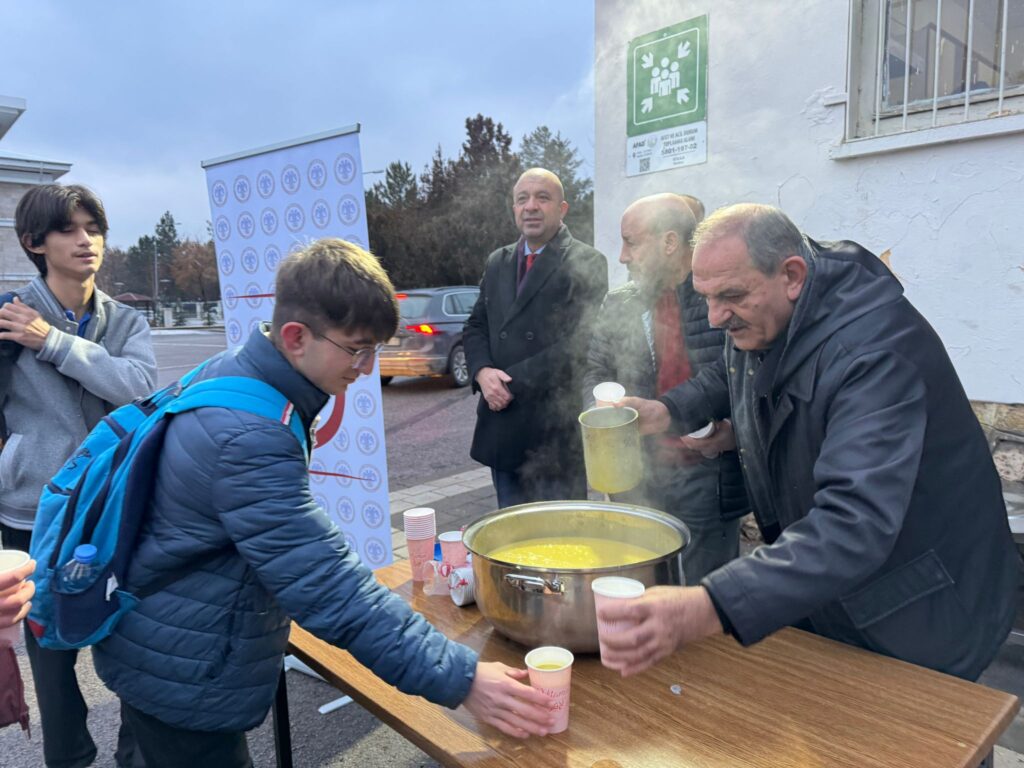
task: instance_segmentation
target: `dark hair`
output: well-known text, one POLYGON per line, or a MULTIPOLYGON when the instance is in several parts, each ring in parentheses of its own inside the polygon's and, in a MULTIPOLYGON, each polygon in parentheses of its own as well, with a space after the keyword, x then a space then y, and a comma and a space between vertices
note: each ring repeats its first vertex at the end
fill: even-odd
POLYGON ((286 322, 301 322, 320 335, 330 329, 367 332, 377 341, 382 342, 392 337, 397 329, 399 312, 393 285, 375 256, 355 244, 336 238, 325 238, 313 242, 282 261, 276 273, 275 286, 275 304, 272 320, 272 332, 275 337, 286 322))
POLYGON ((17 205, 15 216, 15 226, 18 240, 26 254, 43 276, 47 271, 44 255, 31 252, 29 248, 43 245, 48 234, 55 231, 61 231, 71 225, 74 213, 80 208, 94 219, 104 237, 108 231, 108 222, 103 204, 93 191, 81 185, 46 184, 34 187, 24 194, 17 205))

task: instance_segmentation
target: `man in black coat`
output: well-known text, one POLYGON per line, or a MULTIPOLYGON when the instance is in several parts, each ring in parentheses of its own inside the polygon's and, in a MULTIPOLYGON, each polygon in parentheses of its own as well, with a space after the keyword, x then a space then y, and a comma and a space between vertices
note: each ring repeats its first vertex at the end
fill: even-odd
POLYGON ((828 637, 968 679, 976 679, 996 654, 1012 625, 1020 561, 1011 538, 999 479, 983 433, 940 338, 904 296, 902 286, 879 259, 852 241, 818 244, 804 237, 781 211, 767 206, 739 205, 717 211, 698 228, 695 238, 694 288, 708 299, 710 323, 726 330, 731 339, 716 381, 691 380, 657 401, 637 399, 643 429, 659 432, 674 423, 683 433, 730 409, 750 500, 767 545, 709 574, 698 587, 652 589, 635 605, 603 612, 604 620, 635 620, 638 626, 614 641, 608 664, 627 675, 653 664, 683 643, 726 631, 748 645, 787 625, 799 625, 828 637))
POLYGON ((480 392, 471 456, 491 469, 500 508, 531 501, 586 498, 586 485, 577 417, 582 409, 580 385, 593 319, 608 286, 606 258, 595 249, 574 239, 562 221, 568 209, 560 180, 552 172, 535 167, 523 173, 513 190, 513 214, 521 236, 518 241, 497 250, 488 257, 477 302, 465 326, 464 346, 474 391, 480 392))
MULTIPOLYGON (((603 381, 617 381, 629 395, 648 399, 658 397, 692 377, 708 375, 723 355, 724 332, 709 325, 706 302, 693 288, 691 239, 697 222, 692 209, 700 210, 700 201, 665 192, 641 198, 628 206, 621 219, 622 246, 619 261, 626 266, 633 280, 607 294, 600 312, 589 351, 583 394, 586 405, 594 404, 593 387, 603 381)), ((711 571, 739 556, 739 520, 748 510, 737 454, 734 450, 730 422, 726 419, 717 422, 714 435, 701 441, 701 451, 682 446, 679 434, 650 435, 644 438, 644 480, 640 489, 616 495, 616 500, 651 506, 680 518, 690 530, 691 539, 683 553, 683 568, 687 584, 696 584, 711 571)))

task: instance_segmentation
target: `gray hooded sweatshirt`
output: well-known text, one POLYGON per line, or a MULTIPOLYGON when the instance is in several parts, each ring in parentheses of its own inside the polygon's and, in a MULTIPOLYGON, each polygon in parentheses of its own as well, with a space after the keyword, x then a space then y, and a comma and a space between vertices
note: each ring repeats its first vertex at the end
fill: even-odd
POLYGON ((147 322, 141 313, 118 302, 97 289, 94 294, 92 314, 83 337, 77 336, 77 324, 67 319, 64 310, 41 276, 15 292, 22 302, 36 310, 52 327, 41 350, 22 349, 12 373, 8 398, 2 409, 10 435, 0 454, 0 522, 14 529, 31 530, 41 490, 105 413, 153 391, 157 369, 147 322))

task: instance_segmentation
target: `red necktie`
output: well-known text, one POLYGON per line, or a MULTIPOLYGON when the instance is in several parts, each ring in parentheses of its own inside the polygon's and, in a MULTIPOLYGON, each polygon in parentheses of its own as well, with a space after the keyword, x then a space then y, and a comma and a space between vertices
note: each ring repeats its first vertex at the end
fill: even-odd
POLYGON ((534 253, 525 254, 525 259, 521 265, 521 271, 518 277, 517 284, 517 294, 521 289, 527 274, 532 267, 535 260, 538 254, 534 253))

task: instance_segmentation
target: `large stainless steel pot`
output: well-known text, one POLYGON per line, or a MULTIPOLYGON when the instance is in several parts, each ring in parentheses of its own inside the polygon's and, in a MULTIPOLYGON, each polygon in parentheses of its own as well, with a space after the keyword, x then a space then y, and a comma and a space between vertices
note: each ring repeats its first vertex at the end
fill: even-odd
POLYGON ((527 646, 558 645, 579 653, 598 651, 596 620, 591 583, 596 577, 615 574, 637 579, 648 586, 684 583, 680 554, 691 539, 686 525, 670 515, 648 508, 624 504, 589 501, 562 501, 529 504, 505 508, 475 521, 464 533, 464 543, 472 553, 476 602, 481 612, 501 634, 527 646), (631 565, 589 569, 544 569, 503 562, 488 556, 502 546, 537 538, 566 536, 594 537, 637 545, 658 552, 657 558, 631 565))

